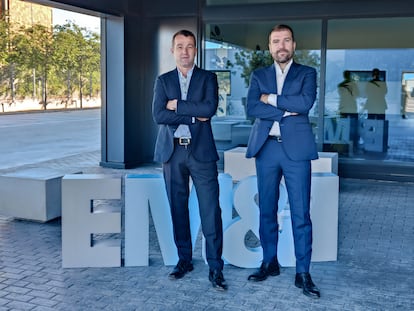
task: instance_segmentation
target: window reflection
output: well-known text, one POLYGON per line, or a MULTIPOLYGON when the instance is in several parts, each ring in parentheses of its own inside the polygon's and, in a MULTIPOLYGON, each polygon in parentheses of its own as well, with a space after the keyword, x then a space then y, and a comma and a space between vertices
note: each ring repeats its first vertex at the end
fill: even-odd
MULTIPOLYGON (((247 119, 245 111, 245 100, 251 74, 255 69, 273 64, 273 60, 267 48, 268 40, 267 35, 273 24, 272 22, 262 22, 239 25, 207 25, 205 48, 205 68, 217 72, 227 72, 231 73, 230 83, 231 93, 224 90, 220 89, 220 95, 226 100, 226 107, 217 112, 217 116, 223 116, 229 118, 238 118, 247 119), (241 28, 246 29, 246 37, 241 37, 240 32, 241 28), (233 34, 234 28, 238 31, 233 34)), ((320 50, 315 48, 315 42, 320 35, 320 22, 303 21, 301 22, 289 23, 295 30, 296 41, 298 41, 298 48, 295 53, 295 61, 305 65, 312 66, 319 72, 320 62, 320 50), (310 34, 309 29, 313 29, 310 34)), ((218 75, 219 84, 223 85, 229 81, 227 76, 218 75)), ((317 102, 310 115, 317 117, 317 102)))
MULTIPOLYGON (((273 26, 275 22, 252 22, 238 25, 232 24, 206 24, 206 36, 204 54, 205 69, 218 73, 220 99, 219 108, 213 121, 213 130, 219 149, 221 145, 221 137, 224 136, 232 142, 227 146, 231 147, 235 145, 235 141, 242 145, 246 144, 250 130, 250 126, 254 120, 249 118, 246 114, 246 97, 251 73, 258 68, 273 64, 273 60, 268 50, 268 33, 273 26), (221 135, 220 127, 226 127, 226 135, 221 135), (231 89, 230 93, 226 88, 231 89), (232 137, 229 139, 230 132, 232 137)), ((298 43, 294 61, 314 67, 320 73, 320 52, 319 48, 320 36, 320 21, 297 21, 288 23, 294 29, 296 39, 298 43)), ((310 113, 311 120, 314 127, 314 133, 317 134, 318 114, 318 99, 310 113)))
POLYGON ((414 86, 414 43, 409 46, 409 40, 401 40, 414 27, 414 19, 404 18, 382 19, 338 20, 328 22, 326 83, 324 129, 324 151, 336 151, 342 157, 362 159, 396 161, 414 161, 413 149, 414 143, 414 124, 411 119, 414 106, 410 92, 414 86), (372 35, 373 30, 388 40, 378 40, 376 36, 372 35), (399 36, 395 35, 397 28, 399 36), (401 27, 405 25, 410 27, 401 27))
POLYGON ((403 72, 402 77, 402 83, 401 88, 402 86, 401 95, 401 116, 403 119, 407 119, 409 114, 414 112, 414 72, 403 72))

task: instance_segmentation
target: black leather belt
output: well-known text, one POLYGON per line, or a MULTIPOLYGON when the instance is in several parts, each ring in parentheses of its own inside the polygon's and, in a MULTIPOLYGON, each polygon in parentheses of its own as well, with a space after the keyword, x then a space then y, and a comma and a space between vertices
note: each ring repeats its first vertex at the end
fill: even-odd
POLYGON ((179 145, 184 146, 188 146, 191 142, 191 138, 185 137, 181 137, 179 138, 174 138, 174 139, 179 145))
POLYGON ((282 137, 280 136, 276 136, 270 135, 269 134, 268 139, 276 140, 278 142, 282 142, 282 137))

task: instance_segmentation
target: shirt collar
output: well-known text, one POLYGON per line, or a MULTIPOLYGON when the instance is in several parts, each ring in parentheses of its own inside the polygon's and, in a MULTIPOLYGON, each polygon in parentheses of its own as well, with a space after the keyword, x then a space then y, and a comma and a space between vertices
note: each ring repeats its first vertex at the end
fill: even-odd
POLYGON ((277 62, 274 62, 276 70, 276 73, 279 74, 287 74, 287 73, 289 70, 293 62, 293 59, 291 59, 287 64, 284 70, 282 71, 281 67, 280 66, 277 62))
POLYGON ((180 79, 190 79, 194 70, 195 66, 195 64, 194 64, 191 69, 187 72, 187 77, 184 77, 184 76, 181 71, 177 68, 177 69, 179 76, 180 79))

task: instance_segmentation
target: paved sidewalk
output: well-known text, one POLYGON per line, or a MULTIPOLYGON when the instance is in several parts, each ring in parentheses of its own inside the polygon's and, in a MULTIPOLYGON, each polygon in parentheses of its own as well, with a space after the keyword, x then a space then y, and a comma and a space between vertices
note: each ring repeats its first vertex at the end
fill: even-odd
MULTIPOLYGON (((365 180, 341 179, 340 186, 338 262, 312 263, 311 272, 315 283, 321 288, 322 298, 317 301, 306 297, 294 285, 295 268, 281 268, 281 275, 259 283, 248 282, 247 277, 253 270, 226 265, 223 271, 230 287, 226 293, 220 293, 212 289, 207 279, 208 269, 201 256, 201 247, 199 241, 195 250, 194 263, 195 269, 181 280, 170 281, 167 276, 172 268, 164 266, 153 226, 150 227, 150 266, 143 267, 61 269, 61 226, 60 219, 43 224, 39 223, 5 218, 0 218, 0 310, 162 310, 295 310, 414 310, 414 183, 402 183, 365 180)), ((29 167, 70 168, 89 173, 101 173, 122 176, 127 173, 160 172, 159 167, 147 167, 130 170, 118 170, 99 167, 100 153, 95 151, 25 166, 29 167)), ((11 168, 0 172, 15 170, 11 168)))

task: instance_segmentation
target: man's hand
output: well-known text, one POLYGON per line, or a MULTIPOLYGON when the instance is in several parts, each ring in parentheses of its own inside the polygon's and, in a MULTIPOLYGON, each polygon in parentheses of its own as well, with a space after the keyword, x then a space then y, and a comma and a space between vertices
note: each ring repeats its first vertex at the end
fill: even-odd
POLYGON ((266 104, 268 104, 268 100, 269 94, 262 94, 260 98, 260 101, 266 104))
POLYGON ((172 111, 176 111, 177 107, 177 99, 173 99, 175 100, 169 100, 167 103, 166 107, 167 109, 172 111))

